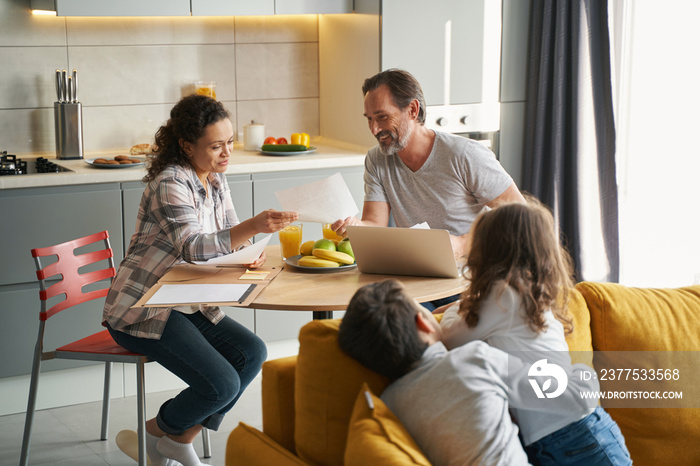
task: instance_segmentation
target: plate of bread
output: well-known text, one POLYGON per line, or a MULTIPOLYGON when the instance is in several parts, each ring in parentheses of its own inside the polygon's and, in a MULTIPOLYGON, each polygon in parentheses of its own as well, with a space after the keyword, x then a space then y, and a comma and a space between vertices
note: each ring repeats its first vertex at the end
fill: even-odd
POLYGON ((129 155, 119 155, 112 157, 99 157, 85 160, 86 163, 93 166, 101 168, 131 168, 145 165, 147 160, 145 156, 152 154, 153 147, 149 144, 136 144, 130 148, 129 155))
POLYGON ((130 168, 142 166, 146 164, 146 158, 123 155, 118 155, 114 157, 104 157, 88 159, 85 160, 86 163, 95 167, 104 168, 130 168))

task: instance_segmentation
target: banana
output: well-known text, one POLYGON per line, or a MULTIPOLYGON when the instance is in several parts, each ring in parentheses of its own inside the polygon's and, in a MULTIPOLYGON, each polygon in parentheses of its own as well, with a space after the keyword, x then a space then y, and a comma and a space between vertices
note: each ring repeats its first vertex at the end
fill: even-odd
POLYGON ((337 262, 323 259, 312 256, 304 256, 298 259, 298 266, 309 267, 338 267, 341 265, 337 262))
POLYGON ((318 258, 338 262, 346 265, 350 265, 355 262, 354 258, 348 254, 338 251, 332 251, 324 249, 316 248, 312 250, 312 255, 318 258))

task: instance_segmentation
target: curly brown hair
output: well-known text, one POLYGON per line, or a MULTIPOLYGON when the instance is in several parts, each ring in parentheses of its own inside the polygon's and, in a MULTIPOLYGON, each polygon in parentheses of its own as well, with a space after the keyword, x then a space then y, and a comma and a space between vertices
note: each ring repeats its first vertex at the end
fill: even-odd
POLYGON ((573 268, 570 256, 559 240, 551 212, 536 199, 529 197, 527 203, 516 203, 506 204, 480 214, 472 228, 472 246, 466 262, 470 284, 463 294, 459 312, 464 316, 468 327, 475 327, 478 323, 480 306, 492 291, 502 293, 508 284, 517 291, 524 305, 528 326, 537 333, 546 330, 544 312, 549 308, 562 323, 567 334, 573 332, 573 320, 568 311, 569 292, 573 286, 573 268), (504 281, 503 289, 497 291, 493 285, 500 280, 504 281))
POLYGON ((169 120, 157 130, 155 137, 155 146, 153 154, 148 157, 148 171, 142 182, 150 182, 169 165, 187 166, 192 165, 182 147, 182 142, 187 142, 195 144, 198 139, 202 137, 207 126, 230 117, 230 113, 226 110, 222 103, 207 96, 199 95, 190 95, 181 99, 171 110, 169 120))

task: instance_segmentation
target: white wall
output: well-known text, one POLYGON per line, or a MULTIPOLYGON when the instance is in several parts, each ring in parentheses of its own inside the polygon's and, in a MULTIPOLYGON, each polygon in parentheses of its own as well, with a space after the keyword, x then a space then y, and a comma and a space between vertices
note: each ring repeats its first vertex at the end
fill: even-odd
POLYGON ((30 13, 28 0, 0 0, 0 62, 4 66, 0 78, 0 149, 10 153, 55 152, 53 103, 56 99, 55 69, 77 69, 79 74, 79 99, 83 104, 85 152, 128 147, 138 143, 151 141, 156 130, 167 119, 170 108, 183 96, 193 91, 192 83, 199 80, 217 80, 217 96, 231 112, 239 135, 243 125, 254 119, 265 124, 268 135, 289 136, 292 132, 305 131, 313 136, 319 134, 318 15, 231 17, 159 17, 115 18, 35 16, 30 13))

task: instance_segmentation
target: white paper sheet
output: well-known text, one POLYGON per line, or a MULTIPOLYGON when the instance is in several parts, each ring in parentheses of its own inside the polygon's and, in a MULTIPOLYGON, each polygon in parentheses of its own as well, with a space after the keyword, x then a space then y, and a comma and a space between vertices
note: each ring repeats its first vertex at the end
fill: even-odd
POLYGON ((194 261, 193 263, 200 265, 217 265, 221 266, 230 265, 239 265, 252 263, 259 258, 270 239, 271 235, 269 235, 252 245, 230 254, 220 256, 210 259, 207 261, 194 261))
POLYGON ((208 304, 220 302, 234 302, 241 301, 241 297, 247 292, 250 287, 256 285, 242 284, 163 284, 146 303, 146 305, 173 304, 191 304, 204 303, 208 304))
POLYGON ((416 224, 409 228, 416 229, 430 229, 430 227, 428 223, 426 222, 421 222, 423 223, 416 224))
POLYGON ((285 211, 296 211, 299 215, 299 221, 325 223, 331 223, 337 220, 356 215, 359 210, 341 174, 337 173, 327 178, 303 185, 275 192, 277 198, 285 211))

